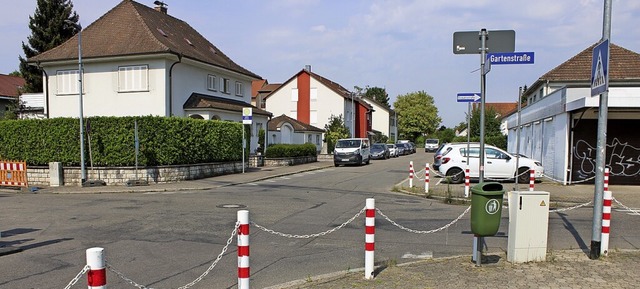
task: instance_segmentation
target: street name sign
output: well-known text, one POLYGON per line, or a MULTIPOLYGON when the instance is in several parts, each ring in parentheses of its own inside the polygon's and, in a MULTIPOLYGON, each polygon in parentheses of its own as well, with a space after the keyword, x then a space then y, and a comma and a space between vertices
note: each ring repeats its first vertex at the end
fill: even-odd
POLYGON ((591 96, 599 95, 603 93, 608 90, 609 54, 609 40, 607 39, 594 47, 592 56, 591 75, 591 96))
POLYGON ((457 96, 457 102, 479 102, 481 98, 481 93, 458 93, 457 96))
POLYGON ((511 52, 509 53, 488 53, 487 59, 492 65, 513 64, 534 64, 534 52, 511 52))
MULTIPOLYGON (((453 33, 453 54, 477 54, 481 53, 482 45, 482 40, 479 31, 461 31, 453 33)), ((515 30, 495 30, 493 31, 487 31, 486 50, 489 52, 515 52, 515 30)))

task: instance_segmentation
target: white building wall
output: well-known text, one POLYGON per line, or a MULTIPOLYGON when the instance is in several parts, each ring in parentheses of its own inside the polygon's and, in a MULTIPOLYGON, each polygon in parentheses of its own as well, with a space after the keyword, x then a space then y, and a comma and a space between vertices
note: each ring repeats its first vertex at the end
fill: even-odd
POLYGON ((310 87, 317 89, 318 98, 317 102, 318 120, 318 125, 313 125, 319 128, 324 129, 326 124, 328 124, 329 120, 332 115, 338 117, 336 116, 342 115, 343 120, 345 120, 345 98, 335 92, 316 80, 315 78, 311 77, 310 83, 310 87))
MULTIPOLYGON (((182 107, 192 93, 197 93, 239 101, 251 104, 251 84, 252 78, 242 75, 215 68, 215 67, 187 61, 183 63, 179 63, 174 66, 172 74, 173 92, 172 97, 173 115, 178 116, 186 116, 183 111, 182 107), (208 82, 208 75, 216 75, 217 90, 209 90, 207 86, 208 82), (229 93, 223 93, 220 88, 222 78, 229 79, 230 90, 229 93), (242 96, 238 96, 236 92, 236 82, 241 83, 243 88, 242 96)), ((169 62, 166 67, 170 67, 173 62, 169 62)), ((167 71, 167 84, 169 80, 167 71)))
POLYGON ((364 100, 373 107, 374 111, 372 114, 372 129, 381 132, 389 138, 390 134, 389 111, 384 107, 372 101, 364 100))
MULTIPOLYGON (((351 112, 350 103, 346 103, 344 98, 311 77, 310 84, 310 88, 317 91, 317 101, 310 101, 310 109, 317 111, 317 124, 310 124, 322 129, 328 124, 329 120, 332 115, 337 116, 342 115, 343 119, 348 126, 349 119, 345 119, 345 114, 351 112)), ((266 99, 266 110, 270 111, 276 117, 283 114, 293 118, 298 119, 291 113, 295 110, 297 116, 297 102, 292 101, 291 95, 293 89, 297 89, 297 79, 294 79, 284 85, 266 99)))
POLYGON ((267 98, 266 99, 266 110, 270 111, 273 115, 275 117, 285 114, 287 116, 292 117, 291 113, 292 109, 297 111, 297 103, 291 100, 291 95, 292 89, 297 88, 297 80, 293 78, 293 80, 285 84, 267 98))
MULTIPOLYGON (((84 117, 95 116, 120 116, 165 115, 164 103, 165 88, 164 84, 165 70, 165 61, 159 60, 136 61, 135 65, 148 64, 148 91, 138 92, 118 92, 118 66, 132 66, 132 62, 85 63, 83 78, 83 113, 84 117)), ((56 74, 60 70, 77 70, 77 64, 53 67, 45 67, 49 80, 49 117, 79 117, 79 105, 78 94, 64 95, 58 94, 56 74)))

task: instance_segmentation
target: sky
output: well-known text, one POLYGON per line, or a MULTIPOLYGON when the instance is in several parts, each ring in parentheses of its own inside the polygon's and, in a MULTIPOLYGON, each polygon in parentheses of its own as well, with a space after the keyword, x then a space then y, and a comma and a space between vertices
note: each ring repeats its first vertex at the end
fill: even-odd
MULTIPOLYGON (((164 0, 168 5, 168 13, 188 23, 235 62, 273 83, 282 83, 309 64, 312 71, 353 91, 355 87, 383 87, 388 92, 391 106, 398 96, 422 90, 433 97, 444 127, 453 127, 464 121, 468 103, 457 102, 457 93, 480 92, 480 55, 453 54, 453 32, 488 30, 490 39, 492 30, 515 30, 515 52, 535 52, 535 64, 494 65, 486 78, 486 102, 517 102, 519 87, 532 84, 541 76, 601 39, 603 27, 604 0, 428 0, 245 0, 241 1, 219 0, 164 0)), ((31 34, 28 23, 36 8, 36 0, 0 0, 0 33, 4 41, 0 48, 0 73, 5 75, 19 69, 18 55, 24 56, 21 46, 31 34)), ((633 51, 640 52, 640 1, 612 0, 611 42, 633 51)), ((83 26, 88 26, 122 0, 71 0, 83 26)), ((153 0, 138 0, 137 2, 153 7, 153 0)))

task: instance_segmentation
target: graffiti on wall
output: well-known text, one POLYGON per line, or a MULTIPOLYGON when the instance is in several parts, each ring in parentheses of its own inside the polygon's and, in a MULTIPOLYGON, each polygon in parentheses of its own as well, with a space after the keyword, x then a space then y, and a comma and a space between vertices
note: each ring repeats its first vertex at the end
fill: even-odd
MULTIPOLYGON (((640 149, 628 144, 627 142, 621 142, 618 138, 614 138, 611 143, 606 145, 606 153, 607 157, 605 164, 610 170, 610 175, 615 176, 628 177, 640 175, 640 149)), ((574 169, 579 178, 587 178, 596 174, 596 160, 597 148, 593 146, 586 141, 578 139, 573 150, 574 154, 574 164, 578 164, 574 169)))

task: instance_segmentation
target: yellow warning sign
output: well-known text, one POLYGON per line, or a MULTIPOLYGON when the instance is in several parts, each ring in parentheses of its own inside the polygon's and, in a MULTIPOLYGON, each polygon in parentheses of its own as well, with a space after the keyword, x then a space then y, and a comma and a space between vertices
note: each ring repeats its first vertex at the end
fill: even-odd
POLYGON ((546 206, 546 204, 544 200, 542 202, 541 200, 540 206, 546 206))

